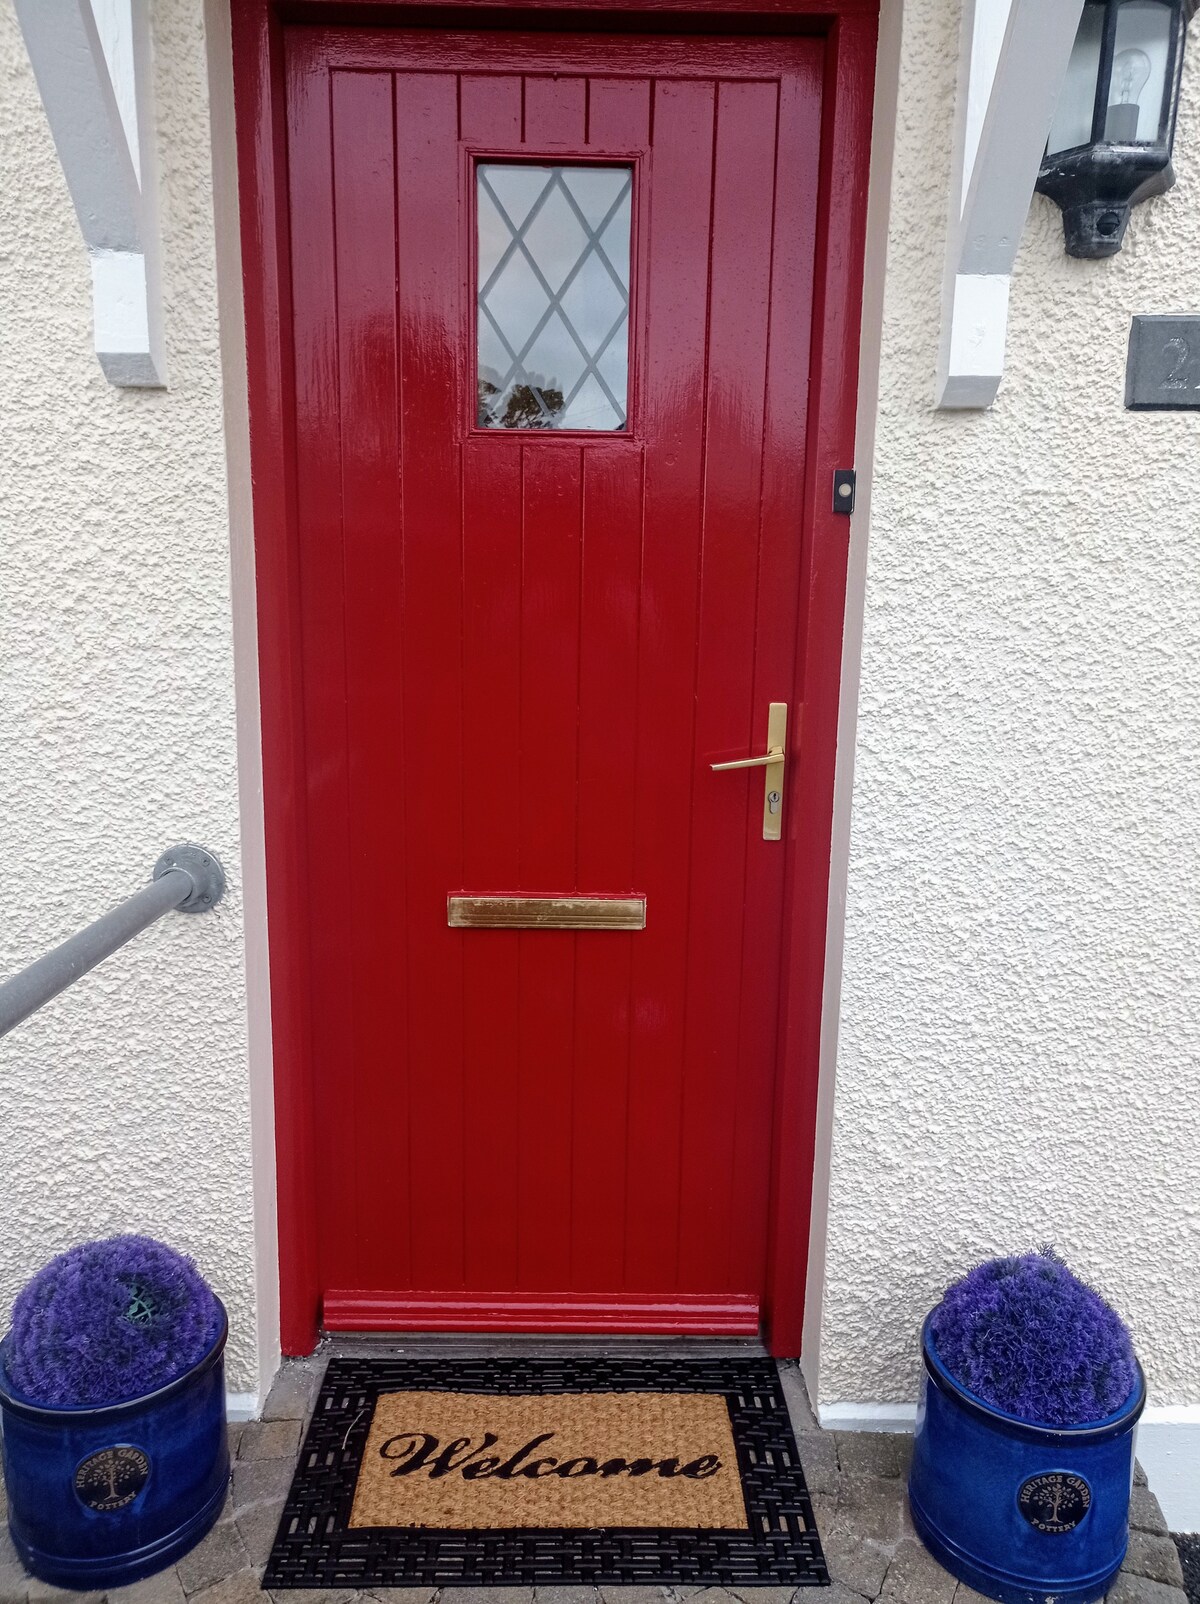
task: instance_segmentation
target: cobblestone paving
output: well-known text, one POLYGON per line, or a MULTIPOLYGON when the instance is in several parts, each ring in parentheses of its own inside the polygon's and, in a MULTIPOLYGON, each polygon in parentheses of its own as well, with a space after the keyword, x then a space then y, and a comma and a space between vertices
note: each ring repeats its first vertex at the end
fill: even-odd
MULTIPOLYGON (((791 1604, 793 1590, 779 1587, 750 1588, 737 1593, 720 1588, 594 1587, 395 1589, 262 1591, 260 1580, 277 1527, 307 1416, 318 1390, 324 1359, 290 1362, 276 1380, 261 1421, 230 1429, 234 1466, 232 1490, 221 1519, 206 1539, 172 1570, 125 1588, 87 1594, 51 1588, 27 1576, 16 1558, 5 1525, 0 1540, 0 1604, 42 1604, 57 1600, 86 1604, 263 1604, 268 1598, 275 1604, 684 1604, 791 1604)), ((988 1604, 978 1594, 956 1581, 926 1553, 911 1528, 904 1493, 910 1441, 901 1435, 822 1432, 813 1417, 797 1367, 783 1367, 783 1382, 832 1579, 829 1590, 797 1589, 796 1604, 988 1604)), ((1158 1504, 1138 1469, 1131 1508, 1131 1541, 1126 1565, 1108 1596, 1109 1604, 1187 1604, 1179 1558, 1158 1504)))

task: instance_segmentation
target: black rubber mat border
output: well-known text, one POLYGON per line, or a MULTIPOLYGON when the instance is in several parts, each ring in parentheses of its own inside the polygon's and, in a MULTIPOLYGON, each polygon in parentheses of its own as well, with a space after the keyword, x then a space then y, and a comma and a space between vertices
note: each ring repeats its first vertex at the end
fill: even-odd
POLYGON ((1171 1534, 1180 1557, 1183 1574, 1184 1590, 1190 1604, 1200 1604, 1200 1534, 1183 1535, 1179 1534, 1171 1534))
POLYGON ((576 1585, 825 1586, 829 1579, 777 1369, 763 1358, 664 1358, 624 1356, 332 1359, 326 1371, 262 1584, 268 1589, 576 1585), (462 1529, 348 1527, 356 1480, 377 1396, 397 1390, 439 1390, 507 1395, 621 1391, 722 1393, 728 1402, 750 1530, 614 1528, 594 1529, 462 1529))

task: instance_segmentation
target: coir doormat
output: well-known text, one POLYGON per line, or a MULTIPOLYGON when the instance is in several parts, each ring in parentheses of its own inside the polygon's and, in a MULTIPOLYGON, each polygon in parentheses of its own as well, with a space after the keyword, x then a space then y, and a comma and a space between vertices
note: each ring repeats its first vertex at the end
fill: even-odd
POLYGON ((266 1589, 544 1585, 554 1583, 629 1585, 825 1585, 829 1580, 777 1371, 769 1360, 621 1358, 335 1359, 328 1366, 263 1582, 266 1589))

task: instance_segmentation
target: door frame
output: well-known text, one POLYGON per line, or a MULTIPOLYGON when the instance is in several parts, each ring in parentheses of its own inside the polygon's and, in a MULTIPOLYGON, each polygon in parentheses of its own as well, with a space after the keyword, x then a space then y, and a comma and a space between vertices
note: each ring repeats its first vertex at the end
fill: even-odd
POLYGON ((833 507, 833 471, 853 465, 878 0, 510 0, 504 6, 478 0, 231 0, 232 43, 253 498, 275 1108, 282 1351, 289 1356, 311 1353, 317 1339, 320 1305, 317 1251, 314 1073, 307 988, 309 920, 305 868, 306 819, 298 553, 294 538, 296 494, 283 35, 287 23, 539 27, 620 32, 661 31, 667 17, 680 32, 817 33, 826 41, 819 200, 814 268, 810 411, 801 515, 805 552, 794 706, 803 711, 798 775, 786 855, 767 1281, 763 1303, 764 1336, 776 1356, 800 1354, 812 1200, 834 786, 850 519, 833 507))

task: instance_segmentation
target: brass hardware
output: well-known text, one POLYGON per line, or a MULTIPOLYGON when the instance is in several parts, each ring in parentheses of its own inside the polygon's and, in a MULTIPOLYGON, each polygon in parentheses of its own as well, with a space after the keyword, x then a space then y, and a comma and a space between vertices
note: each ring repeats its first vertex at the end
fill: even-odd
POLYGON ((585 897, 449 896, 448 901, 448 926, 455 928, 616 930, 644 929, 646 920, 646 897, 585 897))
POLYGON ((783 786, 786 756, 787 703, 769 703, 767 742, 767 753, 750 758, 712 764, 713 772, 763 767, 764 773, 763 840, 779 841, 782 836, 782 810, 783 786))

